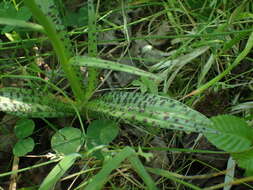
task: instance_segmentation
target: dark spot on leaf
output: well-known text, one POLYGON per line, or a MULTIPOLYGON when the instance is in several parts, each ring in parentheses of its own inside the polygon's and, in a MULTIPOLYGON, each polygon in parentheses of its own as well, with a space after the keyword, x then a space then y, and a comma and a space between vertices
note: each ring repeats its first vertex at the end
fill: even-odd
POLYGON ((143 109, 138 110, 141 112, 139 113, 144 113, 146 111, 143 109))
POLYGON ((144 110, 147 106, 147 102, 146 101, 143 105, 144 110))
POLYGON ((137 97, 133 100, 133 104, 136 104, 138 100, 138 97, 137 97))
POLYGON ((167 102, 165 101, 161 101, 160 104, 161 107, 163 105, 167 102))
POLYGON ((40 107, 36 107, 36 111, 39 112, 43 112, 44 110, 40 107))
POLYGON ((2 103, 3 107, 7 107, 9 105, 6 103, 2 103))
POLYGON ((18 108, 17 104, 13 104, 13 106, 14 110, 18 110, 18 108))
POLYGON ((134 110, 133 108, 129 107, 128 110, 130 112, 134 110))
POLYGON ((150 115, 151 119, 153 117, 154 113, 155 112, 151 112, 150 115))
POLYGON ((151 105, 156 105, 157 103, 157 101, 155 100, 153 100, 151 101, 150 102, 151 105))

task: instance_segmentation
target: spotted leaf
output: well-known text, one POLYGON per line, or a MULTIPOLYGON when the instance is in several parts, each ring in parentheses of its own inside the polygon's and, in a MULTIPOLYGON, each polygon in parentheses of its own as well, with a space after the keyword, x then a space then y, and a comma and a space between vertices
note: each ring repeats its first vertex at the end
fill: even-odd
POLYGON ((42 93, 32 90, 27 89, 11 88, 2 88, 0 91, 0 111, 2 111, 19 116, 24 117, 30 117, 34 118, 39 117, 58 117, 69 116, 74 114, 74 110, 70 104, 67 104, 61 101, 50 94, 42 93))
POLYGON ((92 113, 98 114, 101 113, 104 115, 114 118, 122 119, 129 123, 139 124, 149 126, 154 126, 162 128, 196 132, 207 133, 216 133, 216 130, 210 128, 211 121, 200 113, 179 102, 173 99, 156 95, 148 94, 137 93, 127 92, 111 92, 106 94, 100 98, 92 101, 88 103, 88 110, 92 113))

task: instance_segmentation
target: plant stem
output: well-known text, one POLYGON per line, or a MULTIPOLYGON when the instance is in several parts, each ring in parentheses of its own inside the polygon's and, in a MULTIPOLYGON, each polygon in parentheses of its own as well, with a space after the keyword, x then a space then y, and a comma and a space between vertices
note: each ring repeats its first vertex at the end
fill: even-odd
MULTIPOLYGON (((96 15, 93 4, 93 0, 88 0, 88 16, 89 20, 88 27, 89 25, 88 36, 88 55, 92 57, 96 57, 97 55, 97 47, 96 28, 96 15)), ((84 103, 88 102, 88 101, 93 94, 94 91, 98 83, 98 78, 99 70, 95 68, 89 67, 88 70, 88 84, 86 88, 85 94, 84 103)))
POLYGON ((66 75, 67 79, 68 79, 73 92, 76 99, 79 101, 83 100, 84 96, 84 92, 83 92, 81 84, 80 84, 78 79, 77 74, 69 63, 71 53, 66 49, 63 43, 60 39, 55 28, 53 24, 43 13, 37 5, 34 0, 26 0, 25 2, 27 7, 31 10, 32 13, 39 22, 44 28, 47 35, 52 44, 55 51, 60 61, 60 63, 66 75))

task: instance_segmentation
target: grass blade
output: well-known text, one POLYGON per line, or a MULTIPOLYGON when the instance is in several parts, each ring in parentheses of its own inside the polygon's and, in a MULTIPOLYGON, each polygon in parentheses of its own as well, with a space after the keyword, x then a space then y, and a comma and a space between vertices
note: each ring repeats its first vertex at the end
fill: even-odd
POLYGON ((136 155, 134 155, 129 157, 129 161, 130 161, 132 166, 139 175, 143 180, 144 182, 147 186, 149 190, 158 190, 153 180, 148 173, 142 163, 136 155))
POLYGON ((66 172, 74 163, 77 158, 82 156, 78 155, 80 154, 74 153, 69 155, 68 155, 63 158, 51 171, 44 180, 41 185, 39 189, 40 190, 49 190, 54 189, 54 187, 57 182, 66 172))
POLYGON ((115 169, 119 167, 120 163, 124 161, 125 159, 129 159, 134 168, 136 169, 138 173, 142 178, 147 185, 149 190, 155 190, 157 189, 154 182, 146 171, 144 167, 136 155, 135 151, 131 148, 126 146, 123 150, 114 157, 107 161, 107 162, 99 172, 97 175, 92 178, 90 183, 86 187, 84 190, 97 190, 102 189, 103 186, 108 178, 109 174, 115 169))
POLYGON ((150 172, 155 174, 158 175, 165 177, 172 180, 172 181, 177 182, 181 184, 185 185, 185 186, 195 190, 200 190, 202 189, 192 184, 186 182, 182 180, 177 178, 174 176, 169 172, 161 169, 155 168, 147 168, 146 166, 146 169, 150 172))
POLYGON ((130 156, 134 155, 135 153, 135 151, 129 147, 125 147, 123 150, 114 157, 107 161, 107 162, 99 172, 92 178, 90 183, 86 187, 84 190, 98 190, 102 188, 108 178, 108 177, 113 170, 119 167, 120 163, 122 162, 130 156))
POLYGON ((227 69, 226 69, 220 74, 202 86, 197 89, 193 91, 189 94, 184 97, 186 97, 194 95, 197 95, 201 93, 205 90, 211 86, 215 84, 219 81, 224 77, 229 74, 230 71, 240 64, 243 59, 249 54, 253 46, 253 32, 252 32, 249 37, 245 48, 244 49, 237 57, 231 65, 229 65, 227 69))

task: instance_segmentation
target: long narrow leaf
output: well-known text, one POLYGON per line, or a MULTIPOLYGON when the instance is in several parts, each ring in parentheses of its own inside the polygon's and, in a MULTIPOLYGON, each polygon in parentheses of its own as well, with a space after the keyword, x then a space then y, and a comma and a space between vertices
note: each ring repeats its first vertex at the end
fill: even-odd
POLYGON ((252 32, 249 37, 247 43, 245 47, 241 52, 236 58, 232 64, 230 65, 221 73, 208 82, 201 86, 197 89, 193 91, 189 94, 186 96, 196 95, 201 93, 205 90, 211 86, 215 84, 219 81, 224 77, 229 74, 230 71, 240 64, 245 57, 249 54, 253 46, 253 32, 252 32))
POLYGON ((108 179, 108 177, 113 170, 119 167, 120 163, 122 162, 130 156, 135 154, 134 150, 129 147, 125 147, 123 150, 114 157, 107 161, 107 162, 99 172, 99 173, 94 176, 91 180, 91 181, 88 185, 84 190, 100 190, 108 179))
POLYGON ((178 183, 181 184, 185 185, 185 186, 190 188, 191 189, 197 190, 201 190, 200 188, 194 185, 189 183, 177 178, 171 174, 171 172, 161 169, 155 168, 150 168, 146 167, 147 170, 152 173, 156 175, 159 175, 167 178, 172 180, 173 181, 178 183))
POLYGON ((207 133, 216 133, 217 131, 210 127, 211 121, 202 114, 175 100, 169 98, 156 95, 127 92, 119 92, 115 91, 106 94, 102 97, 98 99, 92 101, 87 104, 87 108, 91 113, 94 112, 96 116, 100 113, 107 116, 110 116, 117 119, 122 119, 128 123, 131 123, 170 129, 198 132, 207 133))
POLYGON ((73 58, 72 57, 71 62, 73 65, 84 66, 99 68, 104 69, 109 69, 117 71, 121 71, 136 75, 148 77, 156 79, 159 79, 159 77, 153 74, 139 69, 128 65, 121 64, 116 62, 104 60, 97 58, 85 56, 77 56, 73 58))
POLYGON ((143 180, 144 182, 147 186, 149 190, 158 190, 153 180, 148 173, 142 163, 136 155, 133 155, 128 158, 131 163, 132 166, 139 175, 143 180))
POLYGON ((50 190, 54 189, 54 187, 57 182, 66 172, 74 163, 77 158, 81 157, 81 155, 76 153, 74 153, 69 155, 68 155, 63 158, 51 171, 44 180, 39 189, 40 190, 50 190))
POLYGON ((18 27, 30 29, 37 31, 39 31, 43 32, 44 30, 42 26, 34 23, 27 22, 23 20, 8 18, 0 17, 0 25, 5 25, 18 27))
MULTIPOLYGON (((92 0, 88 0, 88 55, 91 57, 96 57, 97 55, 97 40, 96 21, 96 14, 94 6, 94 1, 92 0)), ((88 72, 88 81, 87 85, 85 89, 85 93, 84 102, 85 103, 90 99, 94 92, 96 88, 98 83, 98 79, 99 71, 97 68, 91 67, 89 67, 87 68, 88 72)))
POLYGON ((53 96, 54 95, 42 93, 27 89, 11 88, 2 88, 0 91, 0 111, 2 111, 19 116, 24 117, 60 117, 73 115, 75 113, 73 108, 70 104, 66 104, 53 96))
POLYGON ((68 79, 73 92, 77 100, 83 99, 84 95, 83 84, 82 79, 79 72, 70 65, 69 64, 69 60, 72 56, 72 51, 71 44, 60 18, 57 8, 55 5, 53 0, 26 0, 25 3, 35 17, 44 28, 47 35, 49 39, 52 44, 60 62, 61 66, 65 73, 68 79))

